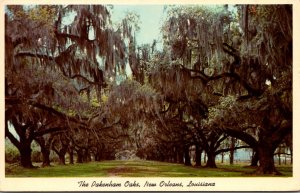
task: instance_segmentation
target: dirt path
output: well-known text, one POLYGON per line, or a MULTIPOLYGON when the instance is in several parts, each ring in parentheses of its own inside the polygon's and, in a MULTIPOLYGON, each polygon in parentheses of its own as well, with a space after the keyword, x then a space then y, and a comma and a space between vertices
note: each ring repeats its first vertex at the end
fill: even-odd
POLYGON ((119 166, 108 170, 108 176, 120 176, 117 174, 123 173, 127 173, 132 171, 132 168, 131 168, 124 166, 119 166))

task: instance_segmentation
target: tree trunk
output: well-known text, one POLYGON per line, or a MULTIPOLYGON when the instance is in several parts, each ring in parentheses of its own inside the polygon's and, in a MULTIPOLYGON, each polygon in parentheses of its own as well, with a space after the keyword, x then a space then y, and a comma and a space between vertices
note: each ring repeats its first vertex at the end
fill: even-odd
POLYGON ((77 163, 83 163, 83 155, 82 150, 77 150, 77 163))
POLYGON ((84 148, 82 151, 82 160, 83 162, 87 162, 87 158, 86 151, 84 148))
POLYGON ((205 165, 207 161, 207 154, 208 153, 204 152, 204 161, 205 165))
POLYGON ((201 166, 201 159, 202 149, 198 146, 200 145, 196 145, 196 159, 195 160, 196 164, 194 165, 198 166, 201 166))
POLYGON ((33 141, 31 137, 26 137, 26 135, 19 135, 20 137, 20 146, 19 150, 21 158, 21 165, 26 168, 33 168, 32 162, 31 159, 31 151, 32 153, 31 145, 32 141, 33 141))
POLYGON ((279 146, 278 149, 278 164, 281 165, 281 146, 279 146))
POLYGON ((5 120, 5 134, 10 140, 17 148, 19 150, 21 162, 21 165, 26 168, 33 168, 34 166, 32 165, 31 156, 31 151, 32 153, 31 146, 31 142, 33 141, 32 134, 32 128, 27 125, 21 126, 23 125, 18 124, 18 121, 15 119, 14 118, 12 122, 18 135, 20 140, 19 141, 15 138, 13 134, 11 134, 8 128, 8 122, 9 121, 5 120), (28 135, 29 133, 29 137, 28 135))
POLYGON ((233 137, 231 137, 230 153, 229 158, 230 156, 230 165, 233 165, 234 163, 234 154, 235 142, 235 138, 233 137))
POLYGON ((258 166, 259 156, 258 158, 258 153, 254 151, 253 151, 252 155, 251 164, 250 166, 257 167, 258 166))
POLYGON ((255 172, 258 174, 281 174, 276 170, 274 162, 274 153, 275 149, 274 148, 273 149, 271 144, 264 142, 265 143, 260 143, 258 146, 258 153, 259 161, 260 165, 259 166, 255 172))
POLYGON ((185 162, 184 164, 187 166, 191 166, 191 162, 189 154, 189 146, 186 146, 184 150, 184 154, 185 162))
POLYGON ((221 163, 224 163, 224 152, 222 152, 221 155, 221 163))
POLYGON ((182 151, 178 151, 177 154, 177 163, 183 164, 184 163, 183 159, 183 155, 182 151))
POLYGON ((32 162, 31 159, 31 150, 32 152, 30 145, 32 143, 27 144, 22 144, 22 146, 20 150, 19 148, 21 160, 21 165, 26 168, 33 168, 32 162))
POLYGON ((287 161, 286 157, 287 157, 285 153, 285 155, 284 158, 285 156, 284 163, 286 166, 287 162, 285 161, 287 161))
MULTIPOLYGON (((47 141, 42 137, 40 137, 35 139, 38 144, 39 144, 41 148, 41 152, 43 157, 43 160, 42 167, 45 167, 50 166, 50 144, 45 142, 47 141)), ((48 141, 52 139, 51 138, 49 139, 48 140, 48 141)))
POLYGON ((207 155, 208 160, 207 158, 207 160, 206 167, 213 168, 217 168, 215 161, 215 154, 213 152, 209 152, 208 150, 207 155))
POLYGON ((67 150, 68 149, 63 147, 59 150, 54 147, 52 147, 52 148, 59 157, 59 164, 61 165, 65 165, 65 157, 67 150))
POLYGON ((178 156, 177 150, 176 152, 176 148, 173 154, 173 163, 177 163, 178 162, 178 158, 177 160, 178 157, 177 154, 178 156))
POLYGON ((86 162, 90 162, 91 160, 91 155, 88 149, 85 150, 85 156, 84 154, 85 160, 86 162))
POLYGON ((65 153, 61 152, 59 154, 59 164, 61 165, 65 165, 65 153))
POLYGON ((44 148, 41 147, 42 157, 43 155, 43 160, 42 167, 50 166, 50 149, 44 148))
POLYGON ((291 155, 290 164, 293 164, 293 149, 291 145, 290 150, 291 155))
POLYGON ((98 153, 96 153, 95 156, 95 161, 100 161, 99 158, 98 153))
POLYGON ((172 163, 177 163, 177 148, 175 147, 173 147, 172 156, 171 154, 172 158, 172 163))
POLYGON ((74 143, 71 139, 68 146, 68 150, 67 151, 69 155, 69 164, 74 164, 74 150, 75 148, 74 143))
POLYGON ((101 161, 102 155, 102 153, 100 149, 97 149, 97 152, 95 154, 95 161, 101 161))
POLYGON ((74 164, 74 156, 73 149, 70 149, 68 153, 69 153, 70 160, 70 164, 74 164))

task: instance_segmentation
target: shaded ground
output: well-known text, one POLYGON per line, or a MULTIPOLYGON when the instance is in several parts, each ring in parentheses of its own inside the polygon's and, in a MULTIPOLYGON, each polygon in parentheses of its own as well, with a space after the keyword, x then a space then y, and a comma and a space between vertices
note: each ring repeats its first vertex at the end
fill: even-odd
POLYGON ((120 174, 127 173, 131 173, 133 172, 132 168, 131 168, 124 166, 117 166, 119 167, 108 169, 107 172, 108 176, 118 176, 120 174))
MULTIPOLYGON (((50 167, 31 169, 25 169, 16 164, 6 164, 5 169, 6 173, 6 177, 111 177, 115 176, 122 177, 250 177, 247 173, 255 170, 255 168, 249 167, 245 167, 245 165, 218 165, 218 168, 213 168, 215 169, 200 167, 202 168, 188 167, 180 164, 164 163, 166 162, 147 161, 142 160, 140 161, 112 161, 94 162, 79 164, 60 166, 62 165, 54 165, 50 167)), ((277 167, 284 177, 292 176, 292 166, 283 166, 281 167, 277 167)))

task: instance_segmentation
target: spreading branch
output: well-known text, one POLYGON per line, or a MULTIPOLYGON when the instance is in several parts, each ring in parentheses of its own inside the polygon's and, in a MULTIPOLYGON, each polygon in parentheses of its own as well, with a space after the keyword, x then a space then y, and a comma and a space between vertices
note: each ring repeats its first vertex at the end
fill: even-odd
POLYGON ((27 51, 20 51, 22 52, 18 52, 15 56, 16 57, 30 57, 39 58, 43 59, 50 60, 54 61, 55 59, 56 58, 48 55, 38 53, 34 53, 27 51))
MULTIPOLYGON (((189 74, 191 78, 196 79, 200 79, 206 85, 211 81, 227 78, 232 78, 237 81, 247 90, 249 94, 246 96, 250 97, 254 96, 258 97, 259 96, 263 93, 261 89, 256 89, 251 86, 250 85, 247 81, 243 79, 240 75, 235 72, 226 72, 210 77, 207 76, 202 72, 198 70, 190 69, 181 65, 182 69, 190 72, 189 74), (196 73, 196 75, 192 75, 192 71, 194 73, 196 73)), ((241 96, 244 97, 245 99, 245 96, 241 96)))
POLYGON ((68 129, 65 127, 52 127, 54 128, 50 128, 43 130, 34 132, 33 137, 36 138, 34 137, 39 137, 49 133, 53 133, 62 132, 66 131, 68 129))
POLYGON ((46 105, 38 103, 33 101, 29 101, 28 103, 33 106, 41 109, 51 113, 60 117, 64 119, 67 119, 76 123, 80 123, 79 124, 84 126, 85 128, 87 125, 88 124, 79 121, 77 118, 73 117, 71 117, 54 109, 54 108, 46 106, 46 105))
POLYGON ((227 128, 228 129, 224 129, 224 133, 225 132, 229 135, 233 137, 235 137, 243 141, 253 148, 253 149, 257 149, 256 148, 258 144, 257 140, 251 135, 244 132, 240 130, 231 129, 227 128))

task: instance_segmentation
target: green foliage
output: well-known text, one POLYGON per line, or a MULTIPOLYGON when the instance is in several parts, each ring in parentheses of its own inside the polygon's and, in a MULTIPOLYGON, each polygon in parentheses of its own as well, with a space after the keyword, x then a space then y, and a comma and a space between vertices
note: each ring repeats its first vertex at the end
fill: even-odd
MULTIPOLYGON (((231 95, 228 96, 219 98, 219 103, 216 105, 209 108, 209 112, 208 119, 203 121, 206 122, 204 123, 213 127, 217 124, 219 123, 220 124, 219 127, 223 127, 221 125, 224 121, 225 120, 229 118, 226 117, 230 115, 226 114, 230 112, 231 118, 235 118, 236 120, 237 116, 236 114, 238 109, 236 107, 236 99, 238 99, 234 96, 229 96, 231 95)), ((230 121, 228 122, 233 121, 230 119, 230 121)))
POLYGON ((56 16, 57 10, 54 6, 49 6, 45 5, 47 6, 37 6, 34 8, 29 10, 28 15, 29 18, 33 20, 37 20, 44 23, 49 25, 53 21, 56 16))
POLYGON ((119 85, 113 87, 108 98, 108 104, 111 108, 111 112, 114 112, 114 114, 126 119, 130 122, 132 121, 136 121, 138 117, 143 117, 148 115, 146 114, 151 114, 156 113, 159 107, 158 103, 161 97, 156 93, 154 89, 147 85, 146 84, 142 85, 138 82, 133 80, 125 80, 119 85))
POLYGON ((126 15, 123 20, 123 23, 129 24, 128 28, 131 28, 130 33, 135 32, 139 32, 140 28, 140 23, 141 23, 140 19, 140 15, 136 14, 138 13, 132 12, 127 12, 126 15))
MULTIPOLYGON (((292 5, 254 5, 249 7, 249 23, 247 23, 248 31, 244 29, 244 33, 248 33, 248 41, 243 41, 242 48, 242 53, 247 56, 252 55, 257 55, 262 69, 264 74, 272 77, 274 76, 278 79, 270 81, 274 82, 278 82, 283 81, 279 78, 286 72, 291 73, 292 71, 292 36, 293 38, 292 29, 292 5)), ((242 24, 247 25, 243 20, 242 24)))
POLYGON ((202 70, 209 66, 215 68, 221 68, 221 63, 225 56, 222 51, 222 45, 225 33, 229 34, 228 27, 232 19, 229 12, 225 12, 222 6, 171 6, 168 11, 168 17, 162 28, 166 47, 165 50, 172 50, 171 57, 174 59, 182 59, 182 65, 192 67, 194 63, 199 62, 202 70))
POLYGON ((20 158, 18 149, 14 146, 13 145, 7 138, 5 141, 5 162, 9 163, 13 163, 21 161, 20 160, 20 158))

